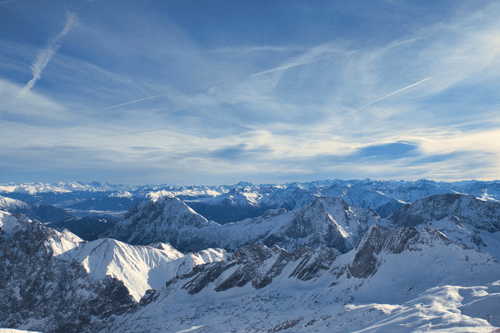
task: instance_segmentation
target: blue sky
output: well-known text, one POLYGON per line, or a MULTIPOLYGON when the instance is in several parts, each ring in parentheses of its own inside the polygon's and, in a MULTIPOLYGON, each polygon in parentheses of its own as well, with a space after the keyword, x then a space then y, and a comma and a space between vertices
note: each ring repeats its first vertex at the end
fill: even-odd
POLYGON ((134 184, 231 184, 242 180, 258 183, 334 179, 431 179, 435 180, 498 179, 500 167, 500 20, 500 4, 494 1, 174 1, 94 1, 0 0, 0 182, 104 181, 134 184))

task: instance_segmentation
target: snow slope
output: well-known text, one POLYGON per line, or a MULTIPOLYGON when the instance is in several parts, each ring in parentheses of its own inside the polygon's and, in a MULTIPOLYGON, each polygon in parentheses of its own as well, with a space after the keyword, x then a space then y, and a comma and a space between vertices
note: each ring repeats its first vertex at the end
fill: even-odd
POLYGON ((210 262, 224 260, 226 254, 224 250, 216 249, 210 249, 197 253, 192 253, 185 255, 175 249, 168 244, 157 244, 157 248, 146 246, 132 246, 113 239, 106 238, 86 243, 82 243, 71 251, 66 252, 65 256, 81 263, 89 275, 96 280, 103 280, 107 275, 123 282, 134 299, 138 302, 148 289, 160 289, 165 286, 165 282, 192 267, 210 262))
POLYGON ((256 244, 239 250, 226 261, 195 267, 192 271, 173 279, 154 301, 139 308, 137 312, 119 317, 108 331, 133 332, 178 332, 182 331, 205 332, 278 332, 414 332, 424 330, 443 332, 491 332, 500 322, 497 302, 500 295, 499 277, 500 265, 489 255, 454 243, 435 229, 401 228, 394 230, 373 226, 356 249, 346 254, 338 255, 330 249, 302 249, 294 253, 289 253, 277 247, 270 248, 256 244))

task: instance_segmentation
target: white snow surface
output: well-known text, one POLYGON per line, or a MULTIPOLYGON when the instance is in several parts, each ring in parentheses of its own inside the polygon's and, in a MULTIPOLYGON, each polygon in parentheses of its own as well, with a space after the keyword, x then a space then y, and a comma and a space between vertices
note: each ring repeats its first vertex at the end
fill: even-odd
POLYGON ((10 213, 6 211, 2 210, 0 210, 0 228, 9 236, 11 236, 16 232, 22 228, 22 225, 18 218, 14 216, 10 213))
POLYGON ((69 259, 73 259, 81 263, 88 273, 96 280, 102 280, 106 276, 113 277, 123 282, 135 300, 139 301, 148 289, 160 289, 165 286, 165 282, 195 266, 211 262, 223 260, 226 258, 226 251, 219 249, 210 249, 197 253, 192 253, 185 255, 176 250, 168 244, 156 244, 157 248, 146 246, 133 246, 110 238, 106 238, 80 244, 71 251, 64 252, 64 256, 69 259))

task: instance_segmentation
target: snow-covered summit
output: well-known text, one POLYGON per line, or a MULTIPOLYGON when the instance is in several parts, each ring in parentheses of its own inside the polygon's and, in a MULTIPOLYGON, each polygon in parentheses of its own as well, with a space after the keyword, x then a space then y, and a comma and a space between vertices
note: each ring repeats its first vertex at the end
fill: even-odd
POLYGON ((79 262, 85 269, 90 276, 97 280, 102 280, 109 276, 123 282, 128 291, 137 302, 142 298, 148 289, 161 289, 168 280, 194 266, 225 259, 225 251, 218 249, 208 249, 215 255, 209 256, 203 254, 191 254, 185 255, 170 246, 163 244, 161 249, 148 246, 134 246, 109 238, 86 243, 82 243, 71 251, 66 251, 65 256, 79 262))
MULTIPOLYGON (((145 245, 158 242, 170 243, 175 247, 182 251, 187 250, 181 245, 197 234, 201 228, 210 227, 216 223, 210 222, 183 203, 177 198, 169 194, 163 196, 161 192, 159 195, 153 195, 134 206, 110 232, 110 237, 122 240, 128 243, 135 244, 145 245)), ((198 250, 214 246, 201 246, 198 250)), ((193 238, 193 243, 197 238, 193 238)))
POLYGON ((29 218, 21 214, 14 215, 8 212, 0 210, 0 241, 5 242, 9 240, 15 241, 24 244, 32 243, 38 250, 43 249, 43 252, 51 256, 57 256, 76 247, 79 243, 84 242, 82 239, 66 230, 60 231, 47 227, 40 222, 29 218), (26 239, 21 236, 23 234, 28 235, 26 239))

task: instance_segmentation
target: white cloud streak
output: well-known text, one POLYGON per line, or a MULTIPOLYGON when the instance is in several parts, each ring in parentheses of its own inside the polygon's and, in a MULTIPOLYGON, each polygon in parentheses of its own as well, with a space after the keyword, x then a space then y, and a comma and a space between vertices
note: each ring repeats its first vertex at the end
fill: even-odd
POLYGON ((312 63, 317 62, 324 59, 328 59, 343 53, 345 51, 335 43, 326 43, 321 45, 314 47, 300 55, 292 58, 281 65, 277 67, 259 72, 251 75, 254 77, 276 72, 282 72, 292 68, 312 63))
POLYGON ((132 104, 139 102, 156 98, 163 96, 165 96, 168 94, 160 94, 162 95, 157 95, 149 97, 136 100, 109 107, 100 110, 98 111, 110 110, 108 109, 118 108, 118 107, 127 105, 132 104))
POLYGON ((401 89, 382 97, 375 100, 371 102, 352 112, 350 115, 352 115, 368 106, 373 104, 379 101, 389 97, 405 90, 415 86, 421 83, 430 79, 432 78, 430 77, 420 81, 401 89))
POLYGON ((315 132, 314 134, 306 143, 301 149, 302 151, 309 143, 310 142, 314 139, 314 138, 319 132, 320 131, 315 132))
POLYGON ((18 96, 18 97, 23 95, 33 87, 37 81, 41 76, 42 72, 48 64, 53 55, 57 52, 60 46, 59 42, 70 30, 70 29, 78 24, 78 20, 74 13, 68 12, 67 15, 67 20, 64 29, 53 39, 47 44, 46 48, 39 53, 37 58, 35 62, 31 66, 33 77, 23 88, 18 96))

